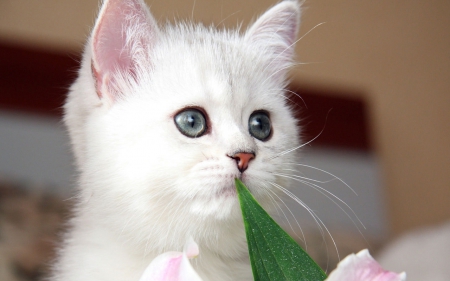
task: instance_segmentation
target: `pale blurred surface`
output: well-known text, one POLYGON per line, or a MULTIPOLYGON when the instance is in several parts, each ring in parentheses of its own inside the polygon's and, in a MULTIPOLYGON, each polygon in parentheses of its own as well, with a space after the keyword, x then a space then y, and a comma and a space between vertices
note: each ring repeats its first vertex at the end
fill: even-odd
POLYGON ((450 267, 447 265, 450 258, 450 221, 444 224, 436 226, 422 228, 408 233, 400 237, 393 242, 387 245, 377 256, 378 261, 384 268, 398 272, 406 271, 408 281, 448 281, 450 274, 450 267))

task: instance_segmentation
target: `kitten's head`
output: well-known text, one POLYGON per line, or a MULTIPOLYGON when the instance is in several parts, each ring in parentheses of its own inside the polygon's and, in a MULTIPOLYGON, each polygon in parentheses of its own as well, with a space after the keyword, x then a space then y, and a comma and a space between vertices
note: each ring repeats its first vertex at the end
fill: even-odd
POLYGON ((78 80, 72 87, 66 105, 65 121, 69 129, 81 178, 82 194, 94 204, 99 212, 115 212, 110 221, 124 224, 145 236, 152 231, 164 236, 184 232, 196 236, 203 232, 211 232, 218 237, 223 230, 217 230, 216 223, 231 226, 233 221, 241 224, 240 211, 235 191, 234 178, 240 178, 261 202, 270 202, 277 185, 286 186, 285 182, 274 174, 288 168, 295 158, 295 153, 279 154, 298 145, 299 132, 285 96, 287 70, 292 64, 293 48, 299 23, 299 7, 295 1, 283 1, 265 13, 243 35, 236 31, 224 31, 198 25, 182 24, 160 28, 141 0, 105 0, 85 52, 78 80))

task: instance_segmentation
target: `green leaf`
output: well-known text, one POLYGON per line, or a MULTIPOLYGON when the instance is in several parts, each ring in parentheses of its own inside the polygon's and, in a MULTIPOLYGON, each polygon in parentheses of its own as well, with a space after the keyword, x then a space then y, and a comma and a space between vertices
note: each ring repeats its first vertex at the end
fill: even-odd
POLYGON ((326 274, 298 244, 273 220, 254 198, 245 185, 238 178, 235 181, 244 221, 249 252, 254 279, 256 281, 276 281, 280 280, 299 281, 322 281, 326 279, 326 274))

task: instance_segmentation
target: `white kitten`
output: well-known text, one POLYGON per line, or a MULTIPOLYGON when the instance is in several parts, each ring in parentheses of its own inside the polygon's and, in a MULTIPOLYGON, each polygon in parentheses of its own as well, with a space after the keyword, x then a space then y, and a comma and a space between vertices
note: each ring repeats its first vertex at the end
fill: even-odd
POLYGON ((241 214, 235 191, 234 178, 240 178, 262 204, 269 208, 277 185, 286 187, 288 183, 273 174, 289 167, 295 160, 295 153, 282 153, 299 145, 296 121, 285 101, 286 71, 291 66, 300 14, 297 1, 283 1, 261 16, 243 35, 236 31, 225 31, 199 25, 183 24, 159 28, 142 0, 105 0, 92 34, 87 44, 78 78, 71 88, 65 107, 65 122, 69 130, 79 172, 79 196, 74 215, 51 280, 138 280, 145 268, 156 255, 169 250, 181 250, 187 238, 191 235, 199 245, 201 253, 194 266, 204 280, 252 280, 241 214))

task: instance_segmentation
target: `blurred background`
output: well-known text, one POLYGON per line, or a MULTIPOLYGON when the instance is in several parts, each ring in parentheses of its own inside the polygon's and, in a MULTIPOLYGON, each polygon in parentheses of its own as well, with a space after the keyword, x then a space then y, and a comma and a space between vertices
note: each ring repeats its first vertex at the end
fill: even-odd
MULTIPOLYGON (((322 181, 320 185, 335 194, 349 205, 353 211, 340 204, 350 216, 322 194, 301 185, 294 192, 314 209, 338 240, 338 245, 344 253, 370 247, 375 251, 394 238, 419 228, 441 224, 450 219, 450 55, 450 1, 431 1, 305 0, 303 6, 302 24, 296 49, 297 57, 302 64, 293 69, 291 89, 302 97, 304 101, 294 98, 305 133, 305 140, 313 139, 323 129, 323 133, 305 149, 299 162, 322 169, 342 179, 356 191, 357 196, 330 174, 309 168, 302 170, 305 176, 322 181), (365 228, 358 223, 359 217, 365 228)), ((96 0, 0 0, 0 273, 0 280, 32 280, 40 274, 42 264, 41 255, 51 256, 56 233, 64 219, 75 182, 74 170, 66 133, 60 121, 62 106, 67 88, 76 76, 79 58, 96 16, 100 2, 96 0)), ((244 27, 276 2, 272 0, 186 0, 148 0, 150 8, 158 22, 188 19, 225 28, 235 27, 242 22, 244 27)), ((311 224, 311 234, 318 231, 308 214, 293 202, 285 200, 303 226, 311 224)))

